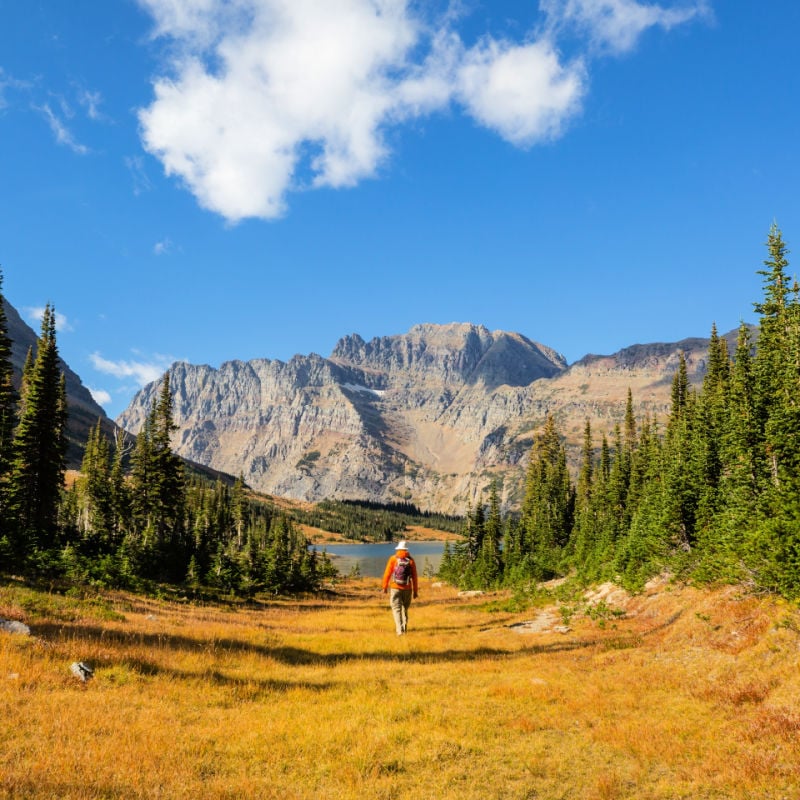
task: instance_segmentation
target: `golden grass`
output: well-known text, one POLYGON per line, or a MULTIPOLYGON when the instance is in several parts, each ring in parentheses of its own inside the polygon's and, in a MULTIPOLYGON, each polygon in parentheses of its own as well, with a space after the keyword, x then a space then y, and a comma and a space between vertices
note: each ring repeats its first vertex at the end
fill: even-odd
POLYGON ((15 583, 0 586, 0 617, 19 619, 32 626, 33 637, 0 633, 0 798, 386 798, 577 798, 591 800, 795 798, 800 796, 799 618, 796 609, 774 600, 742 595, 732 588, 712 592, 662 585, 618 605, 627 615, 605 619, 574 613, 569 633, 518 634, 509 626, 539 613, 504 611, 503 596, 462 599, 451 588, 422 583, 420 600, 412 606, 410 633, 398 639, 377 581, 348 582, 339 594, 246 607, 201 606, 109 593, 86 600, 34 592, 15 583), (78 659, 95 666, 95 678, 84 685, 70 674, 69 665, 78 659))

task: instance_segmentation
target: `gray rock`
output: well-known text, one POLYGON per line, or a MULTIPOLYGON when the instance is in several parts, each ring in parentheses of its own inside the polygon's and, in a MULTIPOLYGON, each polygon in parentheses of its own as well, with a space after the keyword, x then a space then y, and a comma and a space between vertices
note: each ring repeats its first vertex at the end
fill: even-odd
MULTIPOLYGON (((590 419, 593 430, 610 432, 623 417, 628 389, 632 390, 637 415, 663 416, 670 408, 671 379, 683 351, 691 381, 699 382, 705 370, 708 339, 693 339, 671 344, 638 345, 610 356, 587 356, 570 367, 559 353, 518 333, 495 331, 468 323, 416 325, 408 333, 365 340, 356 334, 341 338, 328 359, 316 354, 295 356, 287 362, 265 359, 227 362, 218 367, 175 362, 169 372, 177 429, 171 442, 178 455, 218 471, 242 476, 250 488, 295 500, 352 499, 385 503, 408 501, 427 510, 461 514, 485 497, 489 474, 500 476, 503 504, 513 508, 523 494, 524 473, 534 435, 548 414, 557 414, 573 466, 579 460, 586 419, 590 419)), ((142 429, 161 386, 161 380, 143 387, 117 422, 134 435, 142 429)))
POLYGON ((15 620, 10 620, 0 619, 0 631, 24 635, 30 635, 31 632, 29 627, 23 623, 15 620))
POLYGON ((84 683, 90 680, 94 675, 94 669, 84 662, 75 662, 70 666, 70 670, 74 676, 78 678, 84 683))

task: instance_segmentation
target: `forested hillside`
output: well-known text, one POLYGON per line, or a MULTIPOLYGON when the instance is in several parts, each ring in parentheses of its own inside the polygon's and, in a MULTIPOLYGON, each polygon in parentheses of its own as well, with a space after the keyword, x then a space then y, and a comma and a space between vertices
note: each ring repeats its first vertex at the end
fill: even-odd
POLYGON ((133 448, 121 430, 111 444, 100 418, 88 436, 80 476, 67 489, 65 482, 66 425, 67 411, 64 375, 59 367, 54 308, 46 307, 36 351, 24 365, 19 393, 12 381, 11 343, 0 303, 0 564, 3 569, 65 577, 76 581, 136 587, 155 580, 184 585, 195 592, 206 586, 248 595, 259 591, 282 592, 315 589, 332 568, 326 559, 309 550, 307 541, 286 516, 270 505, 246 499, 241 481, 230 488, 221 482, 188 477, 184 464, 171 450, 172 396, 167 379, 133 448))
POLYGON ((754 306, 761 319, 758 346, 754 348, 749 327, 742 324, 735 352, 729 354, 727 344, 712 328, 706 373, 701 388, 691 389, 682 359, 672 382, 671 412, 664 426, 649 417, 636 419, 630 393, 622 426, 596 433, 586 422, 580 472, 573 481, 567 468, 565 446, 552 416, 538 435, 526 476, 524 501, 519 519, 501 519, 496 489, 490 494, 488 515, 480 505, 471 515, 466 543, 447 553, 442 572, 447 578, 465 585, 516 584, 528 578, 542 579, 573 572, 588 582, 610 578, 637 589, 653 574, 667 568, 706 581, 742 581, 792 597, 800 596, 800 299, 797 282, 788 275, 787 249, 779 229, 773 226, 766 241, 769 255, 761 271, 764 298, 754 306))

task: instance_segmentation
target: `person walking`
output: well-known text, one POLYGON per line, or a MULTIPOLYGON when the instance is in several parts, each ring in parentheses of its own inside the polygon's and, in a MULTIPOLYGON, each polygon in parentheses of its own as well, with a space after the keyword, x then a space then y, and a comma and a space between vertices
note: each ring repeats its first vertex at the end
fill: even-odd
POLYGON ((406 634, 408 622, 408 613, 412 598, 416 599, 418 595, 418 579, 416 565, 408 550, 406 540, 401 540, 395 548, 395 553, 389 558, 383 575, 382 586, 383 593, 389 593, 391 607, 398 636, 406 634))

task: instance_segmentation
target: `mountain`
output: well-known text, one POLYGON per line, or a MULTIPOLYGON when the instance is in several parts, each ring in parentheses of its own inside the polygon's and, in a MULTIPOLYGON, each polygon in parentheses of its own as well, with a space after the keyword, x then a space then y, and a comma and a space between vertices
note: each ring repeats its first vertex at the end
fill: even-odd
MULTIPOLYGON (((407 334, 374 338, 369 343, 355 333, 339 340, 330 357, 297 355, 288 362, 265 359, 226 362, 218 368, 177 362, 169 370, 177 430, 172 443, 182 457, 243 478, 253 488, 278 496, 314 501, 325 498, 358 499, 380 502, 411 501, 423 509, 460 513, 496 478, 503 478, 503 498, 507 508, 519 504, 525 463, 537 429, 550 412, 557 416, 576 461, 586 418, 590 419, 597 439, 622 419, 627 393, 631 388, 637 413, 662 417, 668 412, 672 377, 683 351, 690 377, 698 382, 704 373, 708 339, 633 346, 610 356, 588 355, 570 367, 556 351, 523 336, 465 323, 415 325, 407 334)), ((158 382, 142 388, 116 422, 135 435, 141 429, 158 392, 158 382)))
MULTIPOLYGON (((78 466, 81 460, 84 446, 89 430, 101 419, 109 435, 113 435, 114 423, 108 418, 100 405, 96 403, 88 389, 83 385, 80 378, 62 359, 60 364, 65 376, 68 407, 67 438, 68 442, 67 461, 70 466, 78 466)), ((19 388, 19 382, 28 351, 32 350, 35 357, 38 336, 31 327, 24 322, 15 308, 5 300, 4 307, 7 321, 8 335, 12 342, 12 364, 14 368, 15 385, 19 388)))

